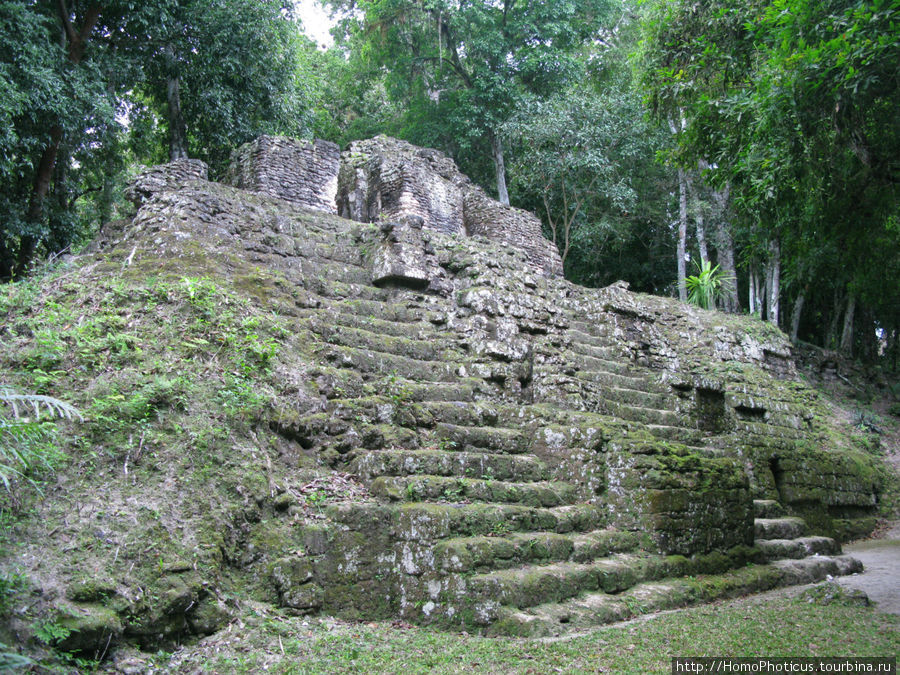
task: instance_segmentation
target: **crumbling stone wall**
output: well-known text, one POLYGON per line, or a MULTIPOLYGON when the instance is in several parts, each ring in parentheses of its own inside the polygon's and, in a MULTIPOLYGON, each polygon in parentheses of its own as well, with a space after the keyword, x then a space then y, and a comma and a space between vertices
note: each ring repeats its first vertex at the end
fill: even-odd
POLYGON ((562 276, 562 262, 555 245, 542 237, 540 219, 527 211, 503 205, 489 197, 460 172, 452 160, 438 151, 420 148, 396 139, 380 136, 369 140, 354 142, 343 155, 338 187, 338 212, 344 217, 361 222, 374 222, 380 218, 402 221, 410 217, 421 219, 424 228, 450 234, 479 235, 524 251, 529 265, 546 276, 562 276))
POLYGON ((238 148, 233 154, 224 182, 239 188, 267 194, 312 209, 336 214, 337 181, 340 161, 340 151, 336 144, 318 139, 311 142, 283 137, 263 136, 238 148))
POLYGON ((492 240, 522 249, 533 267, 540 269, 548 276, 563 276, 562 261, 556 246, 542 236, 540 220, 533 214, 524 210, 502 204, 490 198, 481 190, 475 186, 467 191, 464 201, 465 229, 470 236, 480 235, 492 240))
POLYGON ((349 149, 343 153, 338 186, 338 211, 343 217, 361 222, 374 222, 380 218, 399 220, 412 216, 422 219, 424 227, 449 234, 463 233, 463 192, 470 180, 459 172, 452 160, 439 151, 417 147, 403 141, 383 136, 372 139, 351 143, 349 149))
POLYGON ((126 189, 126 197, 138 208, 148 201, 156 193, 169 190, 173 190, 183 187, 193 180, 207 181, 208 177, 208 166, 200 160, 192 159, 185 159, 151 167, 143 171, 130 182, 126 189))

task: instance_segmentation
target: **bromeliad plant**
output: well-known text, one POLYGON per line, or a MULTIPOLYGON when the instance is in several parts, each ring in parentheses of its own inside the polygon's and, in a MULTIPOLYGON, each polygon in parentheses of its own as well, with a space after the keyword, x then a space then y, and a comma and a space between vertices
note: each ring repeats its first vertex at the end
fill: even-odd
POLYGON ((733 277, 719 269, 719 265, 713 266, 710 261, 705 260, 699 265, 695 262, 698 274, 687 277, 685 281, 688 292, 688 302, 704 309, 714 309, 718 300, 723 297, 733 281, 733 277))

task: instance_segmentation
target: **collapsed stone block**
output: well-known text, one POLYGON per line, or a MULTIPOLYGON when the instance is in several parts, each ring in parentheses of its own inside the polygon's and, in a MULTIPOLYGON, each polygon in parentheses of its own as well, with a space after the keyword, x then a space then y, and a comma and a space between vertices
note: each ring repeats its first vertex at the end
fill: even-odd
POLYGON ((377 286, 397 285, 413 288, 424 288, 428 286, 430 277, 425 258, 422 236, 422 222, 420 218, 408 218, 406 224, 387 222, 382 225, 383 238, 373 256, 373 283, 377 286))
POLYGON ((240 147, 232 154, 230 166, 223 182, 239 188, 266 194, 315 210, 336 214, 336 201, 340 153, 339 147, 335 144, 324 140, 307 141, 275 136, 263 136, 240 147))
POLYGON ((401 140, 380 136, 366 141, 355 141, 343 155, 338 187, 338 208, 340 216, 361 222, 373 222, 379 219, 400 220, 410 217, 422 219, 424 228, 450 234, 479 235, 524 251, 531 266, 546 276, 562 276, 562 262, 555 245, 542 236, 540 220, 530 212, 501 204, 489 197, 462 174, 451 159, 436 150, 419 148, 401 140))
POLYGON ((192 159, 183 159, 161 165, 153 166, 141 172, 126 187, 126 198, 138 208, 148 201, 155 194, 159 192, 176 190, 195 180, 208 181, 208 165, 200 160, 192 159))

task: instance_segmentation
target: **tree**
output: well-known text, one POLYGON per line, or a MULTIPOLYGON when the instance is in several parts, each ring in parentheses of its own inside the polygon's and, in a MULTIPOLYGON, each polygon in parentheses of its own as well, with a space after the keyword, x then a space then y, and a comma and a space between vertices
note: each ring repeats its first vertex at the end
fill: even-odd
POLYGON ((329 4, 338 9, 354 8, 360 13, 345 20, 344 25, 348 41, 367 59, 385 69, 387 90, 392 99, 405 102, 409 130, 403 135, 415 142, 452 149, 466 171, 466 155, 472 150, 491 157, 500 202, 509 203, 506 181, 506 157, 500 128, 527 94, 548 96, 564 87, 576 70, 575 52, 593 37, 609 9, 608 0, 538 2, 534 0, 479 0, 463 3, 441 0, 332 0, 329 4))
POLYGON ((298 78, 304 66, 304 41, 281 0, 185 0, 160 3, 158 15, 149 26, 140 16, 125 25, 130 38, 122 42, 122 49, 141 65, 141 77, 137 84, 141 105, 132 108, 135 115, 150 115, 161 121, 160 131, 165 130, 169 160, 194 156, 209 162, 215 174, 224 168, 232 148, 260 134, 277 132, 300 136, 308 130, 311 117, 303 82, 298 78), (145 32, 146 39, 136 38, 145 32))
MULTIPOLYGON (((900 38, 895 28, 900 18, 898 0, 740 2, 724 0, 702 3, 679 1, 650 3, 645 20, 645 38, 639 61, 651 105, 658 115, 677 107, 684 109, 689 123, 672 156, 683 167, 704 159, 717 168, 708 177, 718 185, 730 185, 736 217, 735 238, 745 249, 744 260, 767 261, 767 313, 776 320, 781 296, 795 297, 794 309, 844 317, 844 325, 856 325, 862 316, 879 317, 862 332, 869 337, 891 316, 900 296, 898 285, 871 273, 870 253, 875 252, 889 269, 897 269, 898 238, 891 224, 897 219, 900 139, 900 88, 895 68, 900 59, 900 38), (859 311, 862 287, 873 304, 872 311, 859 311)), ((812 336, 823 345, 834 331, 818 328, 812 336)), ((845 349, 852 349, 852 332, 846 332, 845 349)), ((798 336, 807 325, 797 313, 798 336)), ((751 267, 750 288, 756 288, 751 267)), ((827 318, 817 326, 833 325, 827 318)))
POLYGON ((513 174, 518 191, 539 195, 542 215, 550 230, 551 238, 558 246, 564 265, 571 249, 573 229, 595 214, 601 199, 607 209, 624 213, 633 209, 637 196, 626 172, 634 155, 644 150, 640 144, 640 114, 636 109, 636 100, 626 101, 627 93, 608 91, 602 96, 588 87, 577 86, 545 100, 536 97, 525 101, 502 128, 502 134, 514 148, 513 174))
POLYGON ((127 0, 31 0, 27 2, 0 2, 0 124, 0 150, 0 199, 6 216, 0 230, 0 280, 22 275, 38 252, 55 253, 78 241, 87 228, 75 223, 76 202, 89 194, 101 206, 93 212, 108 212, 114 176, 121 172, 126 158, 122 140, 127 133, 132 150, 153 159, 161 131, 172 131, 170 156, 183 156, 187 151, 221 169, 232 146, 259 133, 278 131, 301 134, 307 120, 300 86, 296 26, 277 0, 220 0, 212 2, 166 0, 138 3, 127 0), (116 119, 131 117, 127 131, 116 119))

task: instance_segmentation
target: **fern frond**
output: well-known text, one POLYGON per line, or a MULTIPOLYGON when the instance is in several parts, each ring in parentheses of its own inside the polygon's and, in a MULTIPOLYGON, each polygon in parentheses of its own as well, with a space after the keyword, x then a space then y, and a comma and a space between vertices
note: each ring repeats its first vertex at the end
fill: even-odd
POLYGON ((68 419, 76 418, 83 422, 83 416, 75 407, 68 403, 53 397, 35 394, 20 394, 7 387, 0 387, 0 399, 8 404, 12 410, 13 417, 17 419, 21 417, 19 409, 20 403, 24 407, 30 407, 34 412, 35 419, 39 418, 43 409, 53 417, 58 417, 68 419))

